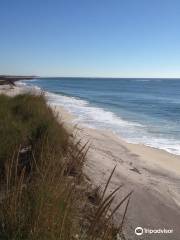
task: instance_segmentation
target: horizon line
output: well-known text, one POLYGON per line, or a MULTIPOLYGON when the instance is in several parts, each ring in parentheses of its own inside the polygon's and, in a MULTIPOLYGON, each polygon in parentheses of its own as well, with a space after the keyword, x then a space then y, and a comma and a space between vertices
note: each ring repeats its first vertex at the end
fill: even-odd
POLYGON ((12 77, 16 76, 21 77, 25 77, 42 78, 83 78, 96 79, 94 78, 99 79, 180 79, 180 75, 179 77, 146 77, 148 76, 144 77, 121 77, 123 76, 119 77, 101 76, 81 76, 73 75, 75 76, 69 75, 70 76, 64 75, 66 76, 61 75, 57 76, 59 75, 46 75, 30 74, 0 74, 0 76, 5 76, 12 77))
POLYGON ((99 77, 93 76, 95 77, 89 76, 36 76, 39 78, 83 78, 98 79, 180 79, 180 77, 101 77, 97 76, 99 77))

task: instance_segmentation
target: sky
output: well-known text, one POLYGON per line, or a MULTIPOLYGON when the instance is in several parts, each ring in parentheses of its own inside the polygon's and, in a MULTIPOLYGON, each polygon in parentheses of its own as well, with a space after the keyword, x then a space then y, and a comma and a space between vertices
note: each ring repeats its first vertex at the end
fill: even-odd
POLYGON ((0 74, 11 74, 49 76, 70 76, 95 77, 180 77, 180 0, 28 0, 0 0, 0 74))

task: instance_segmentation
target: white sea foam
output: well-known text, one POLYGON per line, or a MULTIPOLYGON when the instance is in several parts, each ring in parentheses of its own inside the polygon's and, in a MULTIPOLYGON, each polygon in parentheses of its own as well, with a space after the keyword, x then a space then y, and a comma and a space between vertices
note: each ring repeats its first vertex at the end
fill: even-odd
MULTIPOLYGON (((137 122, 130 122, 123 119, 118 116, 114 113, 106 110, 102 108, 94 106, 88 102, 88 101, 72 97, 56 94, 48 92, 45 92, 45 95, 49 104, 52 105, 62 106, 66 108, 70 112, 76 116, 75 122, 80 123, 86 126, 94 128, 99 128, 112 130, 115 133, 120 136, 125 140, 131 143, 138 143, 142 144, 156 148, 165 150, 168 152, 178 155, 180 155, 180 141, 173 139, 169 139, 155 136, 149 133, 147 127, 137 122)), ((18 82, 17 85, 22 86, 40 91, 42 88, 23 82, 18 82)))
MULTIPOLYGON (((41 88, 35 85, 31 84, 30 84, 25 80, 24 82, 23 80, 21 81, 16 82, 16 86, 24 87, 31 90, 36 90, 41 91, 41 88)), ((31 81, 33 81, 32 79, 31 81)))
POLYGON ((135 122, 130 122, 123 119, 111 112, 98 107, 93 106, 87 101, 75 98, 51 93, 47 93, 47 97, 49 104, 58 105, 65 107, 69 111, 77 117, 74 121, 79 122, 89 127, 107 129, 111 130, 115 133, 119 135, 129 142, 134 143, 138 143, 142 144, 156 148, 165 150, 168 152, 175 154, 180 155, 180 141, 175 140, 171 139, 161 138, 156 138, 149 133, 148 132, 146 127, 139 123, 135 122))
POLYGON ((47 93, 46 95, 49 103, 54 105, 58 105, 65 106, 68 110, 76 115, 78 115, 78 119, 81 120, 85 123, 93 123, 92 126, 96 124, 101 125, 107 125, 107 124, 119 126, 134 126, 138 127, 142 126, 141 124, 133 122, 129 122, 124 120, 119 117, 117 117, 114 113, 110 112, 98 107, 92 106, 87 101, 79 99, 72 97, 50 93, 47 93))
POLYGON ((16 84, 18 86, 27 86, 27 84, 25 82, 21 81, 17 81, 16 84))
POLYGON ((147 135, 141 138, 133 138, 133 137, 125 139, 130 143, 141 144, 155 148, 164 150, 168 152, 176 155, 180 155, 180 141, 178 141, 174 139, 158 138, 152 137, 152 136, 147 134, 147 135))

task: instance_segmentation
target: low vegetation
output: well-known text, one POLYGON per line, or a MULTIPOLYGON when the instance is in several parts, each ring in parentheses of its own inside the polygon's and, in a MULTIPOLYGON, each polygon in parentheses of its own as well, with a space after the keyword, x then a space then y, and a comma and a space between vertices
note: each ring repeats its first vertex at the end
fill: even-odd
POLYGON ((114 239, 123 239, 122 228, 131 193, 124 197, 115 208, 110 210, 111 205, 117 192, 121 186, 108 195, 106 193, 107 188, 114 170, 108 180, 104 190, 98 189, 93 189, 84 176, 82 171, 88 149, 88 145, 82 146, 64 127, 57 119, 57 117, 47 105, 43 94, 39 96, 24 94, 12 98, 4 95, 0 95, 0 239, 15 240, 54 240, 59 239, 63 240, 76 239, 88 240, 101 239, 109 240, 114 239), (125 210, 119 227, 113 227, 112 218, 117 209, 122 206, 125 210))

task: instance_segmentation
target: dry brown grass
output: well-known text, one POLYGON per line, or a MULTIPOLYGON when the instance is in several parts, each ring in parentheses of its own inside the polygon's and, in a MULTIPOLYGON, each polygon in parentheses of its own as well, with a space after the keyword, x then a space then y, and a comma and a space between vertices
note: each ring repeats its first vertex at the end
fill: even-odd
POLYGON ((90 185, 86 182, 82 170, 88 148, 88 144, 83 146, 72 137, 57 120, 50 108, 48 108, 43 96, 21 95, 11 99, 5 96, 0 96, 0 144, 1 149, 0 154, 1 183, 0 222, 0 239, 6 239, 23 240, 28 239, 39 240, 73 239, 92 240, 99 239, 110 240, 115 239, 118 232, 122 235, 122 227, 129 202, 131 193, 122 199, 117 206, 112 209, 112 204, 116 194, 120 190, 122 186, 120 186, 111 193, 107 194, 108 185, 115 170, 114 168, 103 191, 99 189, 92 190, 90 185), (112 219, 114 214, 121 206, 125 209, 120 226, 114 227, 112 219))

